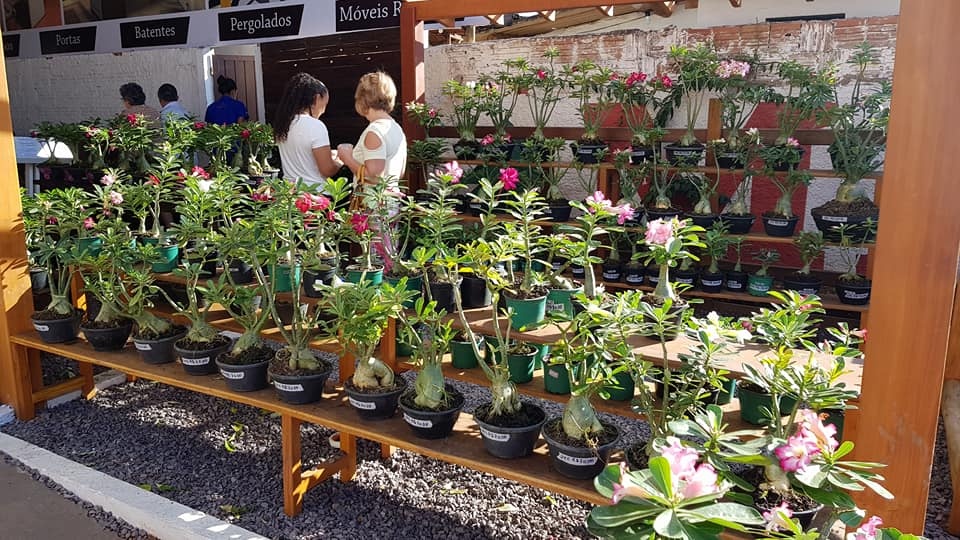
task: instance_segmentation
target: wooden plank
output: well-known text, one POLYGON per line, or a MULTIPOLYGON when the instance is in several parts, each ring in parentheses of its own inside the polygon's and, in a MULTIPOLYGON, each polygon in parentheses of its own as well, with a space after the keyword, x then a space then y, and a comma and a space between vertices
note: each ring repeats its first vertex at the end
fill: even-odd
MULTIPOLYGON (((833 131, 826 129, 801 129, 796 131, 794 135, 802 145, 830 145, 834 139, 833 131)), ((602 127, 599 131, 600 138, 609 142, 621 141, 626 142, 631 140, 631 133, 627 127, 602 127)), ((576 140, 582 136, 583 129, 579 127, 547 127, 543 129, 545 137, 561 137, 568 140, 576 140)), ((454 127, 446 126, 441 126, 431 129, 433 136, 458 139, 458 133, 454 127)), ((666 143, 678 141, 686 133, 684 129, 673 128, 667 130, 663 140, 666 143)), ((512 126, 509 131, 515 137, 529 137, 532 133, 534 128, 527 126, 512 126)), ((772 142, 776 137, 777 133, 776 129, 760 129, 761 138, 767 142, 772 142)), ((707 140, 707 129, 696 129, 695 134, 699 140, 707 140)), ((493 128, 484 124, 477 127, 477 133, 481 136, 493 128)))
MULTIPOLYGON (((536 36, 554 30, 572 27, 597 21, 603 16, 592 8, 581 8, 558 12, 554 20, 548 20, 538 19, 516 22, 510 26, 483 31, 480 35, 480 40, 485 40, 531 36, 536 36)), ((641 7, 631 6, 619 6, 616 11, 616 15, 621 15, 641 11, 641 7)))
POLYGON ((80 375, 83 379, 84 383, 81 389, 84 399, 92 399, 95 395, 97 390, 95 384, 93 372, 93 367, 91 364, 82 362, 78 364, 78 370, 80 375))
POLYGON ((880 210, 883 219, 879 225, 873 280, 872 309, 879 315, 871 318, 870 339, 866 344, 868 361, 864 374, 856 459, 886 463, 884 486, 897 497, 889 502, 867 491, 855 498, 868 513, 884 516, 885 525, 916 533, 923 530, 940 405, 940 393, 944 373, 960 246, 960 221, 956 221, 956 210, 960 205, 960 190, 944 189, 942 179, 954 177, 956 155, 952 150, 960 120, 960 105, 955 98, 960 88, 954 53, 960 46, 956 23, 960 18, 960 3, 929 0, 902 0, 900 10, 890 123, 880 210), (911 219, 918 207, 924 208, 925 220, 911 219), (929 141, 937 141, 937 151, 930 153, 929 141), (915 302, 922 297, 922 310, 915 302))
POLYGON ((603 16, 610 17, 614 15, 614 5, 599 5, 601 6, 596 6, 596 10, 600 12, 603 16))
POLYGON ((447 0, 421 0, 404 2, 416 11, 416 21, 433 20, 452 17, 456 18, 494 13, 504 13, 537 12, 545 10, 608 6, 613 6, 662 2, 664 0, 606 0, 601 3, 588 0, 462 0, 455 2, 447 0))
POLYGON ((34 403, 38 404, 77 390, 82 390, 85 383, 83 377, 74 377, 67 380, 51 386, 45 386, 33 392, 32 397, 34 403))
POLYGON ((28 364, 29 349, 15 344, 11 342, 10 367, 12 374, 8 381, 13 392, 13 398, 9 402, 14 408, 14 412, 19 420, 32 420, 35 416, 36 408, 32 398, 32 391, 31 376, 28 364))
MULTIPOLYGON (((941 408, 949 459, 951 481, 954 486, 960 484, 960 381, 953 379, 949 379, 944 382, 941 408)), ((948 522, 946 528, 949 533, 956 536, 960 533, 960 496, 953 496, 948 522)))
MULTIPOLYGON (((423 100, 426 92, 424 54, 426 42, 426 36, 422 19, 417 19, 417 9, 413 3, 405 2, 401 8, 400 27, 400 61, 402 77, 400 92, 401 104, 423 100)), ((422 139, 425 135, 422 127, 408 115, 404 114, 401 122, 408 141, 422 139)), ((476 13, 489 13, 489 11, 483 10, 476 13)))
POLYGON ((557 19, 557 10, 548 10, 544 11, 540 11, 539 14, 541 17, 550 22, 555 22, 557 19))
POLYGON ((664 18, 668 18, 672 15, 675 8, 675 1, 664 1, 662 2, 657 2, 650 4, 649 8, 656 14, 664 18))
POLYGON ((960 380, 960 296, 955 289, 954 295, 953 308, 951 318, 947 358, 945 370, 945 380, 960 380))
POLYGON ((684 8, 687 9, 697 9, 699 6, 699 0, 684 0, 684 8))

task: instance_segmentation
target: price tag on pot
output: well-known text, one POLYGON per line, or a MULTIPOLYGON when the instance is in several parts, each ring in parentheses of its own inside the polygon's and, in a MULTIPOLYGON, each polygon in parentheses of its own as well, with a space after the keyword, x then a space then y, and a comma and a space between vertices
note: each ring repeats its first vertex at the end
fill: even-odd
POLYGON ((722 280, 701 280, 701 282, 703 286, 712 287, 718 287, 722 285, 722 280))
POLYGON ((607 271, 602 273, 602 275, 604 279, 609 280, 615 280, 619 279, 620 275, 618 271, 607 271))
POLYGON ((558 460, 573 466, 591 466, 597 464, 598 458, 594 456, 588 457, 581 457, 571 456, 558 451, 557 456, 556 456, 558 460))
POLYGON ((510 435, 503 433, 497 433, 486 429, 481 426, 480 430, 483 436, 491 440, 501 442, 506 442, 510 440, 510 435))
POLYGON ((201 366, 206 365, 210 363, 210 357, 202 357, 200 358, 189 359, 187 358, 182 358, 181 360, 184 365, 193 366, 201 366))
POLYGON ((415 427, 423 428, 428 429, 433 427, 432 421, 428 420, 423 420, 412 417, 405 413, 404 413, 403 417, 406 422, 411 425, 415 427))
POLYGON ((870 292, 856 292, 848 290, 843 290, 843 297, 848 299, 857 300, 862 300, 866 299, 870 297, 870 292))
POLYGON ((826 222, 843 223, 847 223, 849 219, 845 216, 822 216, 821 219, 826 222))
POLYGON ((642 275, 632 274, 628 274, 626 277, 626 281, 629 283, 634 284, 638 284, 642 283, 644 279, 642 275))
POLYGON ((144 351, 148 351, 152 350, 152 346, 151 345, 147 343, 143 343, 135 342, 135 346, 137 350, 144 351))
POLYGON ((274 386, 279 390, 289 392, 302 392, 305 390, 301 384, 287 384, 274 381, 274 386))
POLYGON ((565 307, 563 303, 555 302, 548 299, 546 305, 546 312, 561 312, 565 311, 565 307))
POLYGON ((354 407, 358 409, 369 410, 376 410, 376 403, 372 402, 366 402, 357 400, 352 397, 348 397, 350 404, 354 407))
POLYGON ((777 227, 785 227, 789 225, 789 221, 779 220, 769 220, 768 223, 769 225, 777 227))
POLYGON ((221 370, 221 375, 225 378, 233 380, 242 380, 245 376, 245 372, 241 371, 236 372, 230 371, 221 370))
POLYGON ((49 326, 45 325, 38 324, 34 324, 35 329, 40 332, 44 332, 49 331, 49 326))
POLYGON ((560 376, 559 370, 553 369, 548 369, 547 373, 551 378, 558 379, 560 376))

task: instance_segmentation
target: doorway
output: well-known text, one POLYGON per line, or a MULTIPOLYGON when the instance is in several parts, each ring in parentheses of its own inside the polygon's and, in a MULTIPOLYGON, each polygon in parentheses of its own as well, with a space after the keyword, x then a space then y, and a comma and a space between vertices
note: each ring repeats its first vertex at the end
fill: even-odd
POLYGON ((216 90, 216 81, 220 75, 235 80, 237 87, 236 98, 246 105, 251 120, 261 120, 257 88, 256 67, 256 58, 252 56, 229 55, 215 54, 213 58, 213 76, 214 86, 216 90))

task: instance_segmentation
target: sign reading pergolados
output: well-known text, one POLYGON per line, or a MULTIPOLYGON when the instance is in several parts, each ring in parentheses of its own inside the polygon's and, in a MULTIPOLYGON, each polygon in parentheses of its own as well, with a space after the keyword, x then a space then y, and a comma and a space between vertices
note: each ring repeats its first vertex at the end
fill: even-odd
POLYGON ((268 37, 295 36, 299 34, 303 15, 304 5, 292 5, 273 8, 243 11, 226 11, 218 13, 219 31, 219 41, 249 40, 268 37))

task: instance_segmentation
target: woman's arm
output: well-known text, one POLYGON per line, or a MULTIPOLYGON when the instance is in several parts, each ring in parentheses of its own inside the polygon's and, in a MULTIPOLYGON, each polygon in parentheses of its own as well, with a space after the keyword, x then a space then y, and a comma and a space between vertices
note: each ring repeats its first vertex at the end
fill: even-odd
POLYGON ((332 152, 329 145, 315 148, 312 149, 313 155, 319 170, 325 177, 330 177, 337 173, 342 165, 338 161, 334 159, 332 152))
MULTIPOLYGON (((385 158, 370 158, 365 160, 364 164, 367 178, 377 178, 384 172, 386 163, 385 158)), ((362 143, 365 148, 370 151, 375 151, 381 148, 383 143, 379 136, 371 130, 366 135, 362 143)), ((383 152, 374 152, 380 154, 383 152)))

